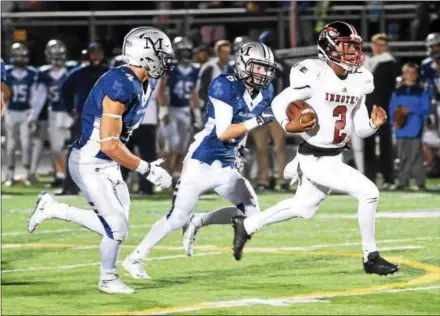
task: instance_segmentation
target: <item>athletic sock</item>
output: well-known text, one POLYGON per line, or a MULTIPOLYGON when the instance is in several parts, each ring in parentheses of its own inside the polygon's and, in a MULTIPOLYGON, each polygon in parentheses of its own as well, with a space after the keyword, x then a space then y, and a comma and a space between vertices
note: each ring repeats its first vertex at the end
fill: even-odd
POLYGON ((119 252, 121 242, 112 239, 104 235, 101 241, 100 245, 101 267, 101 275, 112 275, 116 274, 116 263, 119 252))
POLYGON ((149 233, 148 233, 137 247, 128 257, 133 260, 142 260, 146 258, 154 246, 157 244, 171 232, 174 230, 165 215, 158 221, 154 224, 149 233))
POLYGON ((191 222, 198 228, 203 226, 216 225, 220 225, 231 224, 231 219, 236 216, 245 214, 235 207, 225 207, 209 213, 200 213, 196 214, 191 218, 191 222))
POLYGON ((362 241, 362 245, 364 257, 364 262, 368 261, 368 254, 377 250, 375 239, 375 218, 376 214, 377 200, 374 201, 360 201, 358 208, 358 219, 360 230, 361 237, 362 241))

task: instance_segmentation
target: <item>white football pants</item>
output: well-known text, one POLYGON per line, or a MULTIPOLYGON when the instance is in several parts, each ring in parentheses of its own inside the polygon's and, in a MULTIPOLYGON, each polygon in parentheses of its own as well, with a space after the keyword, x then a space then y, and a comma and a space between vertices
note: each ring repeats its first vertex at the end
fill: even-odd
POLYGON ((191 122, 190 107, 169 107, 169 123, 162 126, 163 130, 163 134, 166 144, 167 151, 174 153, 184 154, 187 152, 191 135, 191 122))
POLYGON ((6 108, 5 115, 6 139, 6 163, 9 169, 15 169, 15 151, 19 142, 20 142, 21 146, 22 162, 25 167, 28 168, 30 167, 31 143, 31 138, 30 131, 28 125, 28 117, 30 113, 30 110, 17 111, 6 108))

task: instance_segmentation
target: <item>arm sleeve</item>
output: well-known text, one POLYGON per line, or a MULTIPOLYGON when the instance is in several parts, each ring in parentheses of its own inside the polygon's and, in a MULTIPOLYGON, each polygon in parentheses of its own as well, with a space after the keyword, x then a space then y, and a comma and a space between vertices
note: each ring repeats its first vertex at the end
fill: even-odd
POLYGON ((203 70, 204 71, 200 73, 200 76, 198 84, 198 90, 197 90, 199 98, 205 101, 207 100, 208 88, 210 84, 212 77, 212 73, 213 69, 212 66, 209 66, 203 70))
POLYGON ((211 97, 209 97, 210 100, 214 107, 215 116, 216 124, 216 133, 217 137, 220 137, 228 127, 231 123, 233 115, 233 111, 232 107, 228 104, 218 99, 211 97))
POLYGON ((355 130, 359 137, 364 138, 368 137, 372 135, 377 131, 376 127, 372 126, 365 103, 365 97, 362 97, 357 106, 354 110, 353 113, 353 122, 355 130))

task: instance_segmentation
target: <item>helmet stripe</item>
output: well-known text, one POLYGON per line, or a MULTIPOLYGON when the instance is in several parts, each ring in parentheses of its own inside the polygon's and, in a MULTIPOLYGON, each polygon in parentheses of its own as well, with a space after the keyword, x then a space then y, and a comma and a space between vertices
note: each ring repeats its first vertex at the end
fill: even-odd
POLYGON ((266 46, 260 42, 258 42, 261 46, 263 50, 264 57, 267 58, 266 55, 266 51, 264 46, 266 46))
POLYGON ((342 21, 342 23, 343 23, 348 26, 352 34, 357 35, 358 35, 356 29, 350 24, 342 21))

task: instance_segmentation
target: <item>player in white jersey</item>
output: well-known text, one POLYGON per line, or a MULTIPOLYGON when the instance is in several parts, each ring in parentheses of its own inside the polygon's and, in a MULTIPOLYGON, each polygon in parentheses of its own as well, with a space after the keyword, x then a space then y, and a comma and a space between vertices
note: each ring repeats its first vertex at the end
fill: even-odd
POLYGON ((291 70, 290 85, 274 99, 272 106, 276 119, 287 132, 300 132, 305 141, 299 146, 298 153, 294 160, 287 165, 284 172, 286 178, 298 177, 299 185, 294 197, 283 201, 263 212, 249 217, 234 217, 233 224, 235 233, 234 240, 234 258, 240 260, 245 242, 259 229, 267 225, 293 218, 311 218, 316 212, 319 205, 328 195, 332 189, 344 192, 358 199, 358 219, 363 246, 365 272, 386 275, 398 271, 399 267, 383 259, 378 253, 375 241, 375 216, 379 193, 375 184, 357 170, 343 163, 341 158, 342 153, 354 130, 362 139, 371 135, 387 120, 385 111, 379 107, 374 107, 370 119, 364 102, 365 96, 374 90, 372 74, 363 67, 362 40, 352 25, 344 22, 334 22, 324 27, 319 36, 318 45, 320 59, 316 60, 309 59, 294 65, 291 70), (317 115, 317 125, 313 130, 306 132, 296 127, 297 120, 289 121, 286 113, 287 105, 296 100, 306 100, 313 108, 317 115))
POLYGON ((165 76, 172 67, 173 52, 169 38, 161 31, 151 27, 140 27, 130 31, 124 39, 123 52, 127 64, 108 71, 96 82, 89 95, 82 111, 81 124, 81 138, 74 143, 69 159, 69 168, 72 178, 81 190, 93 211, 79 209, 66 204, 56 202, 46 193, 41 194, 34 211, 29 220, 28 231, 33 232, 45 219, 54 218, 74 222, 95 232, 102 236, 100 245, 101 263, 99 289, 106 293, 131 294, 135 291, 120 280, 115 267, 120 248, 128 233, 128 219, 130 204, 129 192, 120 172, 120 165, 140 173, 148 180, 164 189, 171 185, 171 177, 163 168, 159 167, 160 161, 149 163, 132 154, 125 145, 133 131, 138 127, 144 115, 155 84, 155 80, 165 76))

